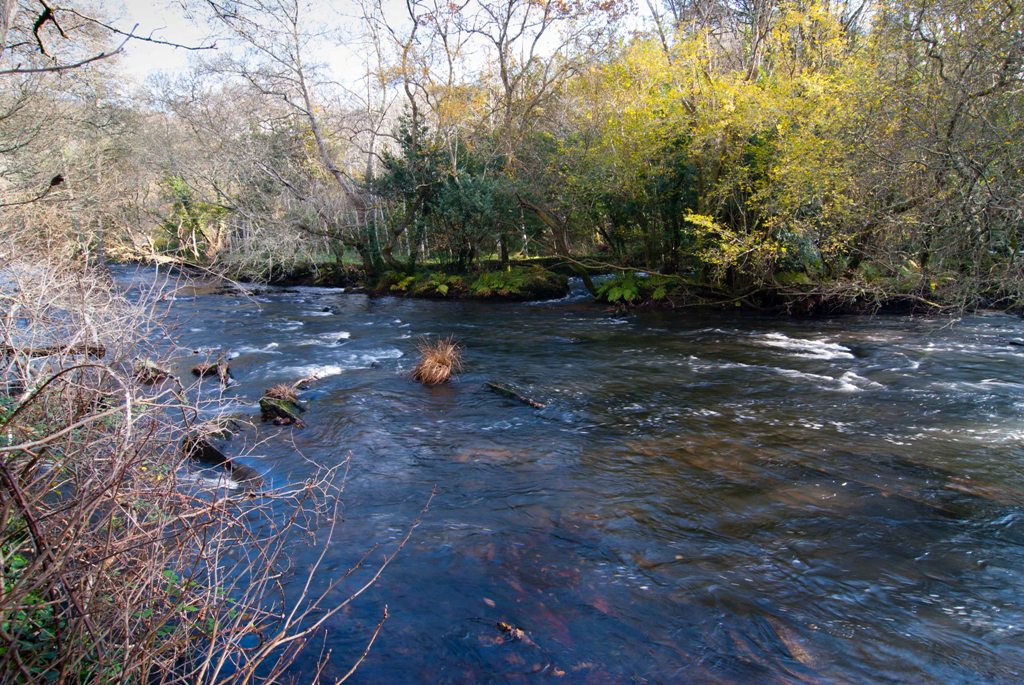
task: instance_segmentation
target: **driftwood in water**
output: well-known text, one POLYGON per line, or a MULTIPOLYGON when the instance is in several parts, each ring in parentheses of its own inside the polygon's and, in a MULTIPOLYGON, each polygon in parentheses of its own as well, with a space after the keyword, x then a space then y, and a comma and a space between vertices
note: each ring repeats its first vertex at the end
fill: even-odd
POLYGON ((311 374, 295 382, 291 387, 295 390, 301 390, 308 389, 311 384, 320 380, 320 377, 314 374, 311 374))
POLYGON ((77 343, 68 345, 30 346, 18 346, 6 344, 0 344, 0 355, 6 356, 23 355, 31 357, 39 357, 61 355, 83 355, 96 358, 103 358, 106 354, 106 347, 101 344, 77 343))
POLYGON ((540 409, 545 408, 545 404, 532 399, 524 395, 515 387, 511 385, 492 381, 486 382, 487 388, 496 393, 503 396, 520 402, 536 409, 540 409))

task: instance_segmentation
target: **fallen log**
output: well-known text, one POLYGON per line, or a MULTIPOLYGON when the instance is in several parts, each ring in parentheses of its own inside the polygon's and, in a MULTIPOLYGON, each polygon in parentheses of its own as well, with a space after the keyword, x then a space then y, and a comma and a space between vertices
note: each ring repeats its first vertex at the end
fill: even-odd
POLYGON ((536 409, 546 408, 546 404, 534 400, 524 395, 515 387, 511 385, 492 381, 488 381, 485 386, 492 391, 507 398, 515 400, 536 409))
POLYGON ((0 354, 7 356, 22 355, 32 357, 40 357, 62 355, 82 355, 97 358, 103 358, 106 354, 106 347, 101 344, 77 343, 68 345, 30 346, 18 346, 7 344, 0 344, 0 354))

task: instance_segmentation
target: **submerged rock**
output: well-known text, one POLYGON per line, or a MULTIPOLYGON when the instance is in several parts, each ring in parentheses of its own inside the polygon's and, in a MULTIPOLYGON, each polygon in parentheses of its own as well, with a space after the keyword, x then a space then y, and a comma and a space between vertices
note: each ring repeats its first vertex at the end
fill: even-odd
POLYGON ((213 440, 220 439, 226 440, 230 439, 234 427, 227 422, 214 424, 205 424, 201 426, 193 433, 185 437, 182 446, 184 454, 190 459, 202 465, 219 468, 228 473, 233 481, 250 486, 258 486, 262 484, 262 477, 256 469, 240 463, 227 456, 221 448, 214 444, 213 440))
POLYGON ((222 386, 227 387, 232 377, 229 366, 223 358, 219 358, 213 362, 203 362, 196 365, 191 369, 191 373, 195 376, 202 378, 213 376, 217 376, 222 386))
POLYGON ((547 405, 524 395, 519 389, 512 385, 489 380, 485 385, 490 390, 498 394, 525 404, 536 409, 543 409, 547 405))

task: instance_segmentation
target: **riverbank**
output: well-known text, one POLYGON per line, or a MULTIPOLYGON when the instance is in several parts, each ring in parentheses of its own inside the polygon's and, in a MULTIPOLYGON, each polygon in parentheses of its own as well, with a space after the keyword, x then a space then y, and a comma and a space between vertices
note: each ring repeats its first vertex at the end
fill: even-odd
MULTIPOLYGON (((570 295, 570 279, 576 278, 596 302, 627 311, 669 310, 746 311, 790 317, 810 317, 869 314, 956 316, 972 311, 995 310, 1017 315, 1024 313, 1024 305, 1010 294, 999 291, 979 293, 949 277, 929 279, 920 274, 898 278, 859 273, 832 279, 812 278, 805 274, 785 273, 765 283, 731 287, 686 275, 661 273, 594 262, 545 257, 512 261, 505 269, 496 261, 484 261, 479 269, 465 273, 454 273, 431 265, 414 270, 388 270, 368 277, 360 266, 333 262, 272 268, 263 274, 221 272, 220 268, 180 263, 172 264, 189 274, 222 276, 241 283, 293 287, 306 286, 336 288, 378 296, 444 300, 523 301, 558 299, 570 295)), ((149 264, 145 259, 127 263, 149 264)))

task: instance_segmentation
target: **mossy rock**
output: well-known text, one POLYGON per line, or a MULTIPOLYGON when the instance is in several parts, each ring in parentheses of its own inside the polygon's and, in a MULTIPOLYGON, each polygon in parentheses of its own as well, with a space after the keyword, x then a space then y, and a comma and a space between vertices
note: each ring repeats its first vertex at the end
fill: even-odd
POLYGON ((216 376, 221 384, 226 387, 230 383, 231 375, 229 365, 221 359, 213 362, 202 362, 192 367, 191 372, 194 376, 201 378, 216 376))
POLYGON ((295 401, 265 396, 259 400, 262 421, 270 421, 277 425, 294 425, 301 428, 305 425, 299 415, 305 411, 305 407, 295 401))
POLYGON ((887 271, 880 265, 871 261, 863 261, 857 268, 857 273, 866 283, 876 283, 882 281, 887 278, 887 271))
POLYGON ((814 282, 807 273, 800 271, 783 271, 775 274, 774 279, 779 285, 787 287, 814 286, 814 282))

